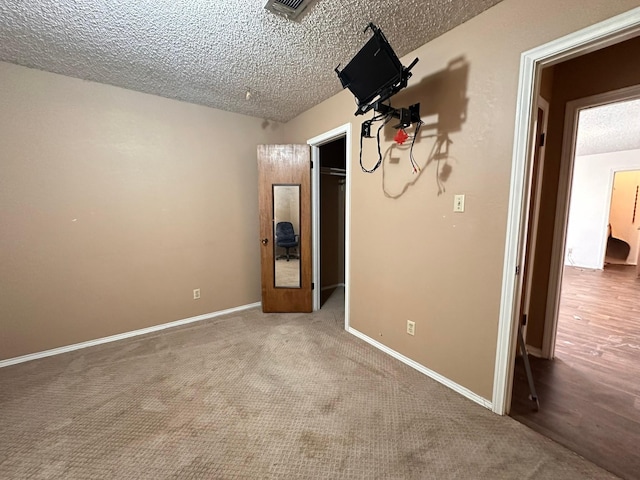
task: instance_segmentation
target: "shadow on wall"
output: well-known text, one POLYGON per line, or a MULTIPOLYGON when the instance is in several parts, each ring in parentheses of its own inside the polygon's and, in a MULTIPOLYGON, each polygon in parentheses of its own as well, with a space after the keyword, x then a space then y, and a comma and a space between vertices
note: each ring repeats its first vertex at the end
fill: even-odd
MULTIPOLYGON (((393 141, 398 129, 393 128, 394 120, 385 125, 384 134, 385 142, 392 142, 385 152, 382 164, 382 185, 385 196, 392 198, 400 198, 418 180, 431 164, 435 163, 435 177, 439 195, 445 192, 445 185, 453 170, 449 162, 451 145, 450 134, 461 131, 462 125, 466 120, 468 101, 466 94, 469 64, 462 56, 450 61, 446 68, 424 78, 417 84, 407 88, 393 97, 393 106, 406 108, 410 105, 420 102, 420 115, 423 123, 417 130, 412 150, 412 135, 402 146, 393 141), (415 160, 415 169, 411 167, 411 160, 415 160)), ((417 129, 414 124, 410 129, 417 129)))
POLYGON ((271 120, 264 118, 261 124, 261 128, 264 130, 269 130, 273 132, 275 132, 279 128, 281 124, 280 123, 273 120, 271 120))

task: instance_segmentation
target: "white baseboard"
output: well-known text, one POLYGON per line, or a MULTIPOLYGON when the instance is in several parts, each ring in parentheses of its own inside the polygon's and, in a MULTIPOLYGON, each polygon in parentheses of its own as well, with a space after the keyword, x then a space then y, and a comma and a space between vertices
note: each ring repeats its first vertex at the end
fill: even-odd
POLYGON ((220 311, 200 315, 184 319, 136 330, 65 346, 52 349, 3 360, 0 360, 0 368, 46 357, 65 353, 106 343, 112 342, 167 329, 213 318, 261 306, 261 302, 258 302, 220 311))
POLYGON ((345 287, 345 283, 337 283, 339 284, 335 284, 327 286, 321 288, 321 291, 325 291, 331 289, 339 287, 345 287))
POLYGON ((493 408, 492 402, 480 396, 468 389, 435 372, 379 342, 358 331, 353 328, 349 328, 349 332, 359 338, 406 364, 467 398, 490 410, 493 408))
POLYGON ((528 345, 526 345, 527 352, 531 355, 538 358, 544 358, 542 352, 543 351, 539 348, 528 345))

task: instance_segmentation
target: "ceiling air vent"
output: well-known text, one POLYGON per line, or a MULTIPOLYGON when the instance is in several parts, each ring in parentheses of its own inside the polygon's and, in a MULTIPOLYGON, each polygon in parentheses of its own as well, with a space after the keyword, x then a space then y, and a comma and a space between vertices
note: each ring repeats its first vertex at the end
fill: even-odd
POLYGON ((316 0, 269 0, 264 8, 271 12, 285 17, 291 20, 295 20, 316 0))

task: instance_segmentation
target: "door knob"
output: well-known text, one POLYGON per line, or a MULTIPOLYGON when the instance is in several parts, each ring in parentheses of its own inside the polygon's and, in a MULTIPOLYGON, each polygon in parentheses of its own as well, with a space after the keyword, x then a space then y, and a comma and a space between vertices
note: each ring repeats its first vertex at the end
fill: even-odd
POLYGON ((268 238, 265 238, 261 240, 261 242, 263 245, 267 245, 268 243, 268 238))

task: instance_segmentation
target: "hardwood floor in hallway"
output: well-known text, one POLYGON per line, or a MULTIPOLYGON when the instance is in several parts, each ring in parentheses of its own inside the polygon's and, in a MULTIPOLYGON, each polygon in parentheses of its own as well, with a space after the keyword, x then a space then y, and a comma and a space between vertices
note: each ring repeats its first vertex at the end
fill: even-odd
POLYGON ((534 412, 528 399, 529 392, 521 358, 516 363, 511 416, 524 424, 564 445, 597 464, 624 478, 640 478, 640 279, 636 275, 636 266, 607 265, 602 272, 569 267, 565 268, 556 342, 555 359, 550 361, 531 357, 532 368, 540 402, 540 411, 534 412))

